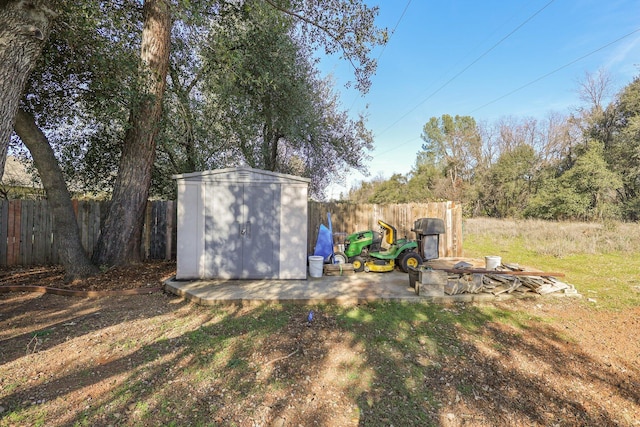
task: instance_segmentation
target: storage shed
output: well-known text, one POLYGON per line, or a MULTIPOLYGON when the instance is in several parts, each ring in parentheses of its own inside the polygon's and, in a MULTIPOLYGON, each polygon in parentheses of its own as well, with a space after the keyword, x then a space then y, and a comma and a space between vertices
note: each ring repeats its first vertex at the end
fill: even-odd
POLYGON ((176 175, 178 203, 177 210, 177 270, 176 279, 214 278, 237 279, 306 279, 307 239, 307 197, 310 179, 245 167, 239 167, 176 175))

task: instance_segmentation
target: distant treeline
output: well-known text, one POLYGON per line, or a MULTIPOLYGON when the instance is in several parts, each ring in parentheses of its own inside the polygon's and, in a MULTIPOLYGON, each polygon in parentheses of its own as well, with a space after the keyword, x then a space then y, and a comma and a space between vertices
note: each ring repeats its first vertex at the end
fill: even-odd
POLYGON ((477 123, 473 117, 445 115, 431 118, 423 127, 422 138, 424 142, 411 172, 406 175, 397 174, 388 179, 376 178, 351 189, 346 197, 349 201, 364 203, 402 203, 441 200, 456 200, 463 203, 466 215, 497 217, 588 220, 619 219, 636 222, 640 216, 640 77, 636 77, 605 105, 604 101, 611 90, 609 77, 603 72, 587 76, 578 88, 586 106, 567 114, 549 113, 544 120, 508 117, 492 123, 477 123))

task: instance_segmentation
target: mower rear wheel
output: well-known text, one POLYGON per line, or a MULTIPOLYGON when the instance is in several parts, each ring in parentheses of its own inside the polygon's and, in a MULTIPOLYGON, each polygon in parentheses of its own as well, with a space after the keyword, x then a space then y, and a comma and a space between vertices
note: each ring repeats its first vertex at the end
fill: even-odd
POLYGON ((418 253, 414 252, 408 252, 402 256, 400 263, 400 267, 404 273, 408 273, 410 268, 417 268, 421 265, 423 261, 421 257, 418 253))
POLYGON ((360 272, 364 271, 365 265, 364 267, 365 261, 361 256, 356 256, 352 258, 351 262, 353 266, 355 272, 360 272))

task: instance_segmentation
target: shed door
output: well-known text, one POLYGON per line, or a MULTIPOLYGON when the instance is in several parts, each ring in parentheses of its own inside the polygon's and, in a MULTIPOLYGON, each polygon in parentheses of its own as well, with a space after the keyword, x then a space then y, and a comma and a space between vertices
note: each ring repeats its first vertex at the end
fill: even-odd
POLYGON ((279 211, 280 195, 277 185, 261 184, 263 185, 244 184, 244 234, 241 234, 242 242, 242 278, 276 278, 279 271, 278 261, 280 228, 279 211))
POLYGON ((205 229, 205 251, 207 255, 205 259, 205 277, 239 278, 242 271, 242 241, 239 237, 242 212, 243 189, 241 185, 227 185, 229 186, 208 188, 208 193, 211 200, 209 204, 211 210, 206 212, 205 229))
POLYGON ((215 187, 211 192, 214 210, 207 217, 205 222, 206 248, 210 265, 208 269, 211 277, 255 279, 270 278, 277 278, 279 270, 278 259, 280 229, 279 216, 280 193, 277 185, 231 184, 222 188, 215 187))

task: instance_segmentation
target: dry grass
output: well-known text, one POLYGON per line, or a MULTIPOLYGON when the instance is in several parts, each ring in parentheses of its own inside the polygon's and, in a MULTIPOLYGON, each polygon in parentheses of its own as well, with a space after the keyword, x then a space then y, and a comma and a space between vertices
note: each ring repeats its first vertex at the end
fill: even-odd
POLYGON ((482 237, 490 236, 492 240, 498 240, 518 242, 529 250, 541 255, 553 256, 560 258, 576 254, 588 254, 592 255, 616 253, 630 253, 637 252, 640 247, 640 225, 633 223, 610 222, 604 223, 556 222, 537 220, 513 220, 482 218, 465 219, 464 226, 465 235, 472 235, 482 237))
POLYGON ((551 222, 536 220, 519 220, 471 219, 464 222, 464 256, 480 258, 487 255, 500 255, 503 261, 537 268, 543 271, 557 271, 565 273, 565 281, 574 285, 581 294, 588 297, 585 301, 602 309, 611 310, 623 310, 640 304, 638 273, 640 269, 640 228, 639 224, 611 223, 603 224, 589 223, 551 222))

